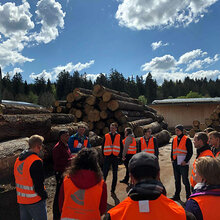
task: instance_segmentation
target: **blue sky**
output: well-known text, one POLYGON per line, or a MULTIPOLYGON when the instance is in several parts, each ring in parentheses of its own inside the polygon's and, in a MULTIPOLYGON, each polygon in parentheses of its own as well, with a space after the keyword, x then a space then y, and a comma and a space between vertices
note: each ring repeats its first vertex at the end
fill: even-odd
POLYGON ((1 0, 0 7, 0 64, 4 74, 8 71, 12 77, 15 72, 21 72, 23 79, 33 83, 34 78, 43 76, 55 82, 58 73, 64 69, 71 73, 77 69, 82 75, 85 71, 93 80, 101 73, 109 74, 111 68, 116 69, 126 77, 139 75, 145 77, 150 71, 159 84, 165 79, 183 79, 187 76, 194 78, 206 77, 210 79, 220 78, 220 21, 220 1, 216 0, 110 0, 23 0, 1 0))

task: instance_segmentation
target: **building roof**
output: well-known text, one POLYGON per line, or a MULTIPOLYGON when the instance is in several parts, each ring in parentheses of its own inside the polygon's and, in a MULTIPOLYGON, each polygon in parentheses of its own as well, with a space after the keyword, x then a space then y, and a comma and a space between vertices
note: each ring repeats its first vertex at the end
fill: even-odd
POLYGON ((161 105, 166 104, 164 105, 171 104, 197 104, 214 103, 220 103, 220 97, 217 97, 213 98, 195 98, 179 99, 168 99, 158 100, 154 100, 152 103, 152 105, 161 105))

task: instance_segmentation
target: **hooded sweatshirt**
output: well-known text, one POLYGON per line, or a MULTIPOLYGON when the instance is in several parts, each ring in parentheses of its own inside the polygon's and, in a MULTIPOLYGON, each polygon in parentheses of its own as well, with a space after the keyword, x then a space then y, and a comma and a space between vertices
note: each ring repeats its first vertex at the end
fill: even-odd
MULTIPOLYGON (((94 171, 88 170, 82 169, 84 170, 80 170, 75 174, 70 176, 70 178, 73 183, 77 188, 82 189, 88 189, 94 186, 100 182, 100 181, 97 177, 96 173, 94 171)), ((102 194, 101 196, 99 209, 100 211, 100 215, 102 215, 106 212, 107 206, 107 187, 105 182, 104 181, 103 186, 102 194)), ((61 213, 64 201, 64 185, 62 184, 59 195, 59 207, 61 213)))
MULTIPOLYGON (((37 160, 32 163, 32 164, 29 171, 30 171, 30 175, 32 179, 34 187, 34 191, 44 200, 48 197, 44 187, 44 175, 43 164, 41 160, 37 160)), ((22 161, 26 159, 28 157, 33 154, 37 155, 36 153, 26 150, 19 155, 19 160, 22 161)))

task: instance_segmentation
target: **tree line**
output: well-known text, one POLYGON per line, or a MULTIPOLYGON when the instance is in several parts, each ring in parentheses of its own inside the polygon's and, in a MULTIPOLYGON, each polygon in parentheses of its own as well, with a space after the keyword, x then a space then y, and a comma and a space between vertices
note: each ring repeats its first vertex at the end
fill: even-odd
POLYGON ((47 82, 43 77, 34 79, 34 83, 28 84, 26 80, 24 81, 21 74, 17 73, 11 78, 8 73, 3 77, 1 85, 2 85, 2 98, 8 100, 13 100, 30 102, 42 105, 47 107, 51 106, 56 99, 60 100, 65 99, 67 94, 73 91, 74 88, 80 87, 90 89, 92 89, 95 84, 100 84, 108 88, 128 93, 131 97, 140 99, 144 103, 152 103, 152 101, 156 99, 179 98, 188 98, 211 97, 220 97, 220 79, 212 80, 207 80, 206 78, 198 79, 191 79, 187 76, 184 81, 178 80, 174 81, 165 79, 162 85, 158 85, 156 81, 152 77, 150 72, 145 79, 141 76, 133 76, 126 78, 116 70, 112 69, 109 75, 107 76, 101 73, 93 83, 88 77, 86 73, 82 74, 75 70, 72 75, 67 71, 64 70, 58 74, 57 80, 55 82, 51 82, 48 78, 47 82))

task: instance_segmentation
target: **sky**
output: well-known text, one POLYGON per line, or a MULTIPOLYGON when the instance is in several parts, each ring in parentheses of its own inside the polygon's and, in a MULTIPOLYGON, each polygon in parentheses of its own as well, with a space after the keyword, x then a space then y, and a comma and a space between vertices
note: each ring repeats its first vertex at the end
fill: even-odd
POLYGON ((220 77, 220 0, 214 0, 96 0, 0 0, 0 66, 4 75, 8 72, 12 78, 17 71, 22 74, 23 79, 31 83, 37 77, 43 77, 52 81, 56 81, 58 74, 64 69, 72 74, 76 70, 82 74, 86 72, 88 77, 95 80, 100 73, 109 74, 112 68, 123 74, 125 78, 138 75, 145 77, 150 72, 160 85, 164 79, 182 80, 187 76, 194 79, 206 77, 215 80, 220 77))

